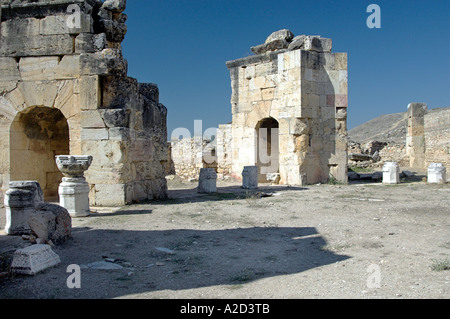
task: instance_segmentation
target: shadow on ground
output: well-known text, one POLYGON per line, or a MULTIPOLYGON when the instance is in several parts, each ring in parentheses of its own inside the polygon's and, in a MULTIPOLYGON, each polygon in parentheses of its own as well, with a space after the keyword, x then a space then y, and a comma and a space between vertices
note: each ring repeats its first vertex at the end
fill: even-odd
POLYGON ((348 256, 338 255, 323 248, 327 243, 313 227, 274 228, 249 228, 214 230, 177 230, 145 231, 113 230, 95 230, 88 228, 74 228, 73 238, 63 246, 54 249, 61 259, 61 264, 34 277, 17 277, 0 280, 0 298, 109 298, 167 290, 180 290, 221 285, 226 285, 231 289, 240 289, 243 284, 263 278, 300 273, 310 269, 327 265, 350 258, 348 256), (81 268, 81 289, 68 289, 66 280, 70 274, 65 271, 70 264, 87 265, 94 262, 103 261, 106 257, 114 259, 114 264, 125 268, 114 270, 105 270, 81 268))

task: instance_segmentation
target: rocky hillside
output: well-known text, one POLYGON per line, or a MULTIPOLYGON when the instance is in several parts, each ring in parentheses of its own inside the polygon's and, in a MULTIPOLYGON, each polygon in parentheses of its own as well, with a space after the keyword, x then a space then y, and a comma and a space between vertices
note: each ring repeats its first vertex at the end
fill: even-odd
POLYGON ((363 144, 372 140, 397 144, 404 144, 406 139, 407 125, 407 113, 400 113, 388 114, 380 116, 354 128, 348 132, 350 142, 355 142, 363 144))

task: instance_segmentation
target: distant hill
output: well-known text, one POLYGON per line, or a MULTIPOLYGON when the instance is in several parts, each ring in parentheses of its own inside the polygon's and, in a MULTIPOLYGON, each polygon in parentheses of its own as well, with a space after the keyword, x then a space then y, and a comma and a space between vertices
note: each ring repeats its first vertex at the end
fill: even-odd
POLYGON ((399 144, 403 144, 406 142, 407 122, 407 112, 398 113, 382 115, 350 130, 348 133, 350 141, 363 144, 373 140, 383 142, 399 144))

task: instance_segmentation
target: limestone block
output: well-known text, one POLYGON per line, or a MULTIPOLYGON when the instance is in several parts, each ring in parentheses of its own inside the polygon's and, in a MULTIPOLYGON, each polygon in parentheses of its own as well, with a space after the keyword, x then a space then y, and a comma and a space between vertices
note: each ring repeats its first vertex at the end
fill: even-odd
POLYGON ((9 235, 13 235, 30 234, 31 230, 28 224, 28 220, 29 216, 35 212, 35 207, 34 196, 33 192, 28 190, 14 189, 9 189, 5 195, 4 202, 6 213, 6 219, 5 232, 9 235))
POLYGON ((28 81, 24 82, 19 82, 18 88, 25 103, 26 107, 33 106, 38 106, 53 107, 58 91, 58 87, 56 83, 43 81, 38 82, 34 81, 28 81))
POLYGON ((386 162, 383 167, 383 183, 386 184, 396 184, 400 183, 400 176, 399 178, 400 169, 397 162, 386 162))
POLYGON ((346 70, 348 69, 347 60, 347 53, 335 53, 335 69, 338 70, 346 70))
POLYGON ((206 193, 208 194, 217 192, 217 188, 216 184, 217 180, 217 175, 214 168, 201 168, 200 171, 199 178, 198 193, 206 193))
POLYGON ((291 43, 289 44, 288 49, 289 50, 293 50, 304 49, 307 38, 307 36, 305 35, 300 35, 295 37, 294 37, 291 43))
POLYGON ((82 140, 99 141, 104 140, 108 140, 109 138, 109 134, 108 129, 104 128, 84 128, 81 132, 81 136, 82 140))
POLYGON ((23 81, 47 80, 51 80, 55 79, 54 73, 59 63, 59 58, 56 56, 47 56, 45 57, 25 57, 20 59, 19 66, 20 74, 23 81))
POLYGON ((73 53, 73 42, 72 37, 68 34, 60 34, 56 35, 41 35, 26 37, 22 36, 12 37, 1 37, 0 55, 6 56, 19 57, 46 56, 68 55, 73 53))
POLYGON ((109 206, 113 207, 122 206, 127 204, 127 188, 126 184, 95 184, 95 206, 109 206))
POLYGON ((56 80, 67 79, 71 79, 78 78, 80 74, 80 59, 78 55, 67 55, 63 57, 62 58, 58 65, 55 69, 55 78, 56 80))
POLYGON ((98 108, 100 104, 101 97, 99 76, 82 76, 79 81, 80 87, 80 104, 81 110, 94 110, 98 108))
POLYGON ((19 19, 11 19, 1 22, 1 38, 29 37, 38 36, 40 33, 40 20, 35 18, 23 18, 19 19))
POLYGON ((9 184, 10 189, 21 189, 31 191, 34 195, 34 201, 35 205, 44 201, 44 196, 40 185, 39 182, 35 181, 10 181, 9 184))
POLYGON ((26 248, 17 250, 14 254, 13 260, 11 266, 11 271, 14 273, 29 275, 35 275, 40 272, 44 270, 58 265, 61 261, 58 255, 54 253, 49 245, 33 245, 26 248))
POLYGON ((90 216, 89 193, 90 189, 89 185, 84 178, 63 178, 63 182, 59 186, 58 192, 60 199, 60 205, 65 208, 69 213, 72 218, 82 217, 90 216))
POLYGON ((6 57, 0 57, 0 68, 1 80, 7 82, 12 81, 16 81, 20 80, 20 74, 16 60, 14 58, 6 57))
POLYGON ((106 126, 104 121, 99 111, 97 110, 90 110, 86 111, 82 111, 81 114, 81 127, 84 128, 105 128, 106 126))
POLYGON ((428 171, 428 183, 432 183, 445 184, 447 181, 446 171, 446 167, 441 163, 430 163, 430 164, 427 171, 428 171))
POLYGON ((247 189, 257 189, 258 187, 258 167, 256 166, 245 166, 242 172, 242 188, 247 189))
POLYGON ((51 35, 70 34, 89 33, 93 32, 93 21, 92 16, 83 12, 80 12, 79 17, 79 27, 70 28, 71 24, 68 21, 68 16, 64 15, 51 15, 39 20, 39 33, 43 35, 51 35))
POLYGON ((40 203, 36 205, 36 212, 29 216, 28 223, 34 236, 47 242, 50 241, 55 244, 61 244, 67 241, 71 236, 72 224, 69 212, 64 208, 58 205, 47 203, 40 203))

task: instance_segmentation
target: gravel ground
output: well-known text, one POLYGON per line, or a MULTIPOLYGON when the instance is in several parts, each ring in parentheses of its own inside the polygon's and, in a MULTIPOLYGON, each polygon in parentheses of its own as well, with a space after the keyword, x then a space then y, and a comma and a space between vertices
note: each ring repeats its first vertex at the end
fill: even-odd
MULTIPOLYGON (((73 219, 73 238, 64 245, 52 247, 61 259, 62 263, 35 276, 21 276, 8 273, 8 263, 14 250, 28 244, 22 238, 0 235, 0 254, 3 273, 0 277, 0 298, 80 299, 121 298, 146 299, 156 298, 171 299, 175 298, 222 299, 237 298, 278 299, 373 298, 449 298, 450 274, 450 185, 429 185, 423 182, 407 182, 396 185, 385 185, 378 183, 339 185, 313 185, 305 187, 294 187, 262 185, 257 192, 247 192, 235 184, 219 182, 219 193, 212 195, 198 195, 194 184, 171 180, 168 200, 128 206, 119 209, 93 208, 98 211, 87 218, 73 219), (72 273, 67 272, 68 265, 81 266, 80 288, 68 289, 67 282, 72 273), (119 269, 95 269, 106 265, 119 269)), ((0 213, 0 227, 5 226, 5 216, 3 208, 0 213)))

